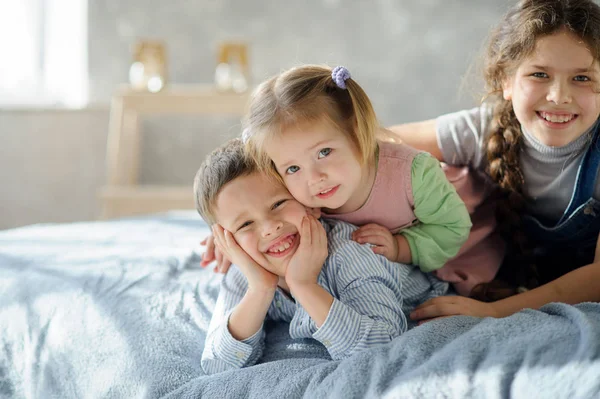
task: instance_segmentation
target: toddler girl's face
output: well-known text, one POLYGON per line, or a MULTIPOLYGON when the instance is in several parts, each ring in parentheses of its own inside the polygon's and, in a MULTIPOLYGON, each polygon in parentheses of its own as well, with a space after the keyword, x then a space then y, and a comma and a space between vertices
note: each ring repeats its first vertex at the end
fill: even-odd
POLYGON ((316 208, 322 208, 340 213, 353 210, 344 207, 360 187, 363 171, 354 145, 347 136, 332 124, 324 121, 314 123, 298 125, 287 129, 268 143, 266 147, 266 152, 271 159, 291 194, 300 202, 306 206, 316 208))
POLYGON ((512 101, 515 115, 526 131, 532 134, 544 145, 557 147, 564 146, 579 137, 595 123, 600 113, 600 96, 596 92, 600 87, 600 70, 598 62, 594 59, 586 45, 578 38, 564 29, 554 34, 537 39, 534 53, 523 61, 512 77, 505 82, 503 90, 504 98, 512 101))

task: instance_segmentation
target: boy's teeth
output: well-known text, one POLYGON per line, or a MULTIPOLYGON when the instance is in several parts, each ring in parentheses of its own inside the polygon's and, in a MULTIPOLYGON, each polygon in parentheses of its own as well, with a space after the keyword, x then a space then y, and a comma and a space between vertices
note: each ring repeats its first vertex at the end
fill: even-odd
POLYGON ((567 115, 555 115, 543 112, 541 114, 544 119, 551 122, 556 123, 562 123, 567 122, 573 119, 574 115, 573 114, 567 115))
POLYGON ((291 246, 291 242, 293 238, 294 237, 290 237, 290 238, 281 243, 280 244, 278 247, 276 247, 269 249, 269 252, 282 252, 289 248, 291 246))
POLYGON ((276 247, 276 252, 281 252, 289 248, 291 243, 287 242, 282 245, 280 245, 277 249, 276 247))
POLYGON ((319 193, 321 194, 325 194, 332 190, 332 188, 329 189, 321 192, 319 193))

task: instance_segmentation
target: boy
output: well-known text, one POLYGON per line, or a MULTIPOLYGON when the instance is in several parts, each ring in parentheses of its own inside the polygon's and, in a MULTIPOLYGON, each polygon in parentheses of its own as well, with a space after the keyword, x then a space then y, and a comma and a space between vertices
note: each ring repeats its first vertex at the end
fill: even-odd
POLYGON ((291 338, 313 338, 324 344, 333 359, 345 358, 365 348, 388 342, 408 329, 406 314, 424 300, 447 293, 448 285, 424 274, 416 267, 392 263, 382 256, 373 253, 370 247, 351 240, 351 234, 357 228, 344 222, 332 220, 318 221, 319 210, 306 208, 292 198, 284 185, 261 173, 251 161, 245 158, 241 140, 234 139, 215 151, 204 161, 195 178, 194 191, 198 212, 212 226, 216 245, 235 264, 224 277, 209 329, 201 363, 205 373, 210 374, 252 365, 261 357, 264 338, 263 321, 267 318, 289 322, 291 338))

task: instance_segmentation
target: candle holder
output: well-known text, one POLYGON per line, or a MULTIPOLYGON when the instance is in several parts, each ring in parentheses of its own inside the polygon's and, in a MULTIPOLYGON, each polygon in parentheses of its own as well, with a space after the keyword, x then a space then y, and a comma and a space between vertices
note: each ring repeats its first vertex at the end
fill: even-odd
POLYGON ((228 42, 221 42, 218 48, 217 65, 215 71, 215 82, 217 89, 224 92, 231 91, 238 93, 242 93, 248 90, 249 84, 248 44, 240 42, 228 42))
POLYGON ((141 40, 135 44, 133 54, 133 62, 130 68, 129 75, 130 83, 133 89, 143 91, 148 91, 152 93, 160 92, 165 86, 167 82, 166 48, 163 42, 154 40, 141 40))

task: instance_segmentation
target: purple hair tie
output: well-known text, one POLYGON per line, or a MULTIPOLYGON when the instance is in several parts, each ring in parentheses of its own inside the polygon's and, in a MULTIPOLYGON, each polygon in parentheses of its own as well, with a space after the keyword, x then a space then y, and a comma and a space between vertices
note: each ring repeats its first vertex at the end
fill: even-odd
POLYGON ((343 66, 338 66, 333 69, 332 74, 332 76, 331 74, 333 80, 338 87, 342 89, 347 89, 345 81, 351 78, 351 75, 349 71, 343 66))

